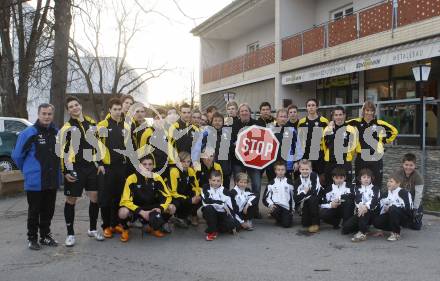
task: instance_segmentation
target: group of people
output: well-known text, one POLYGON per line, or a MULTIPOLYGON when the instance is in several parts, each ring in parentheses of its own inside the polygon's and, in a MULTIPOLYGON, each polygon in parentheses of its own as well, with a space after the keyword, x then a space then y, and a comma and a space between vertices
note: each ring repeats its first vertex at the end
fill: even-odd
POLYGON ((199 225, 199 216, 206 221, 206 241, 215 240, 219 232, 234 233, 241 230, 254 230, 253 220, 261 218, 260 199, 276 223, 284 227, 292 227, 294 211, 301 215, 301 223, 310 234, 318 232, 322 221, 342 230, 344 234, 354 233, 352 242, 365 241, 369 225, 392 232, 387 240, 394 241, 399 239, 401 226, 417 229, 421 228, 423 180, 416 170, 416 157, 412 154, 405 155, 400 169, 388 179, 386 192, 382 190, 384 144, 393 142, 398 133, 395 127, 375 117, 375 105, 368 101, 363 105, 361 117, 346 121, 345 108, 337 107, 332 111, 331 121, 320 115, 317 100, 309 99, 306 103, 307 116, 299 119, 297 106, 278 109, 273 118, 271 105, 267 102, 261 103, 259 119, 252 118, 252 110, 248 104, 226 103, 226 117, 214 106, 209 106, 204 114, 186 104, 167 110, 153 109, 155 116, 153 124, 146 122, 147 107, 128 96, 109 99, 107 116, 100 123, 83 114, 81 102, 75 96, 68 96, 64 104, 70 118, 59 131, 53 124, 54 108, 51 104, 41 104, 38 109, 38 119, 35 124, 20 133, 12 157, 24 175, 28 206, 27 232, 29 249, 38 250, 42 245, 53 246, 59 245, 49 229, 54 212, 57 190, 63 179, 65 200, 64 211, 67 233, 65 246, 75 246, 75 204, 85 190, 89 200, 89 237, 102 241, 118 234, 122 242, 129 241, 131 225, 140 223, 144 231, 156 237, 162 237, 172 232, 173 225, 183 228, 199 225), (236 155, 237 137, 244 128, 252 125, 270 128, 281 145, 274 162, 263 170, 245 166, 236 155), (261 197, 262 176, 265 172, 268 180, 267 187, 261 197), (101 231, 96 227, 100 211, 102 220, 101 231))

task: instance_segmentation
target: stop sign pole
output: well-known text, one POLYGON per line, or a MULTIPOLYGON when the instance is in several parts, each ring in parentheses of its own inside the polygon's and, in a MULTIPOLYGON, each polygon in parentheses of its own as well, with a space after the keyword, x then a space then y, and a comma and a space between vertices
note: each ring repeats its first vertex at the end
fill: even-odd
POLYGON ((247 167, 258 169, 264 169, 275 161, 277 156, 280 145, 277 139, 271 129, 253 125, 241 131, 238 135, 235 149, 235 153, 238 159, 247 167))

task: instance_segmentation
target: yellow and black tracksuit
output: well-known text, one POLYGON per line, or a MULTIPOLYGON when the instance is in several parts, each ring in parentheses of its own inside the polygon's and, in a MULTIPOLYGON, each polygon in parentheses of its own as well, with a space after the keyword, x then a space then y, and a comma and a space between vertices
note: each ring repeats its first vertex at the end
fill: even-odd
POLYGON ((190 123, 184 122, 181 118, 176 122, 170 126, 169 131, 169 154, 168 152, 170 164, 176 164, 175 157, 177 154, 173 151, 175 150, 179 153, 185 151, 191 154, 191 150, 194 137, 194 134, 200 130, 194 125, 190 123))
POLYGON ((331 186, 332 182, 332 172, 336 167, 340 167, 346 171, 346 181, 349 186, 351 186, 353 178, 352 173, 352 160, 354 159, 355 151, 358 141, 358 132, 356 128, 345 123, 342 125, 335 124, 333 128, 328 126, 324 129, 323 136, 323 146, 325 166, 325 187, 331 186), (336 156, 335 142, 341 141, 341 143, 337 145, 344 151, 341 155, 336 156))
MULTIPOLYGON (((147 127, 145 123, 140 123, 135 120, 132 120, 130 125, 131 141, 133 148, 134 151, 137 152, 138 160, 141 156, 138 150, 141 148, 141 139, 142 135, 148 127, 147 127)), ((127 170, 126 175, 127 177, 134 173, 136 170, 136 168, 131 161, 128 161, 127 166, 127 170)))
MULTIPOLYGON (((304 149, 303 159, 311 160, 312 164, 313 170, 320 175, 324 173, 325 167, 323 159, 324 157, 324 146, 322 138, 322 134, 324 128, 328 126, 328 121, 325 117, 319 116, 315 119, 311 120, 307 117, 302 118, 298 122, 298 132, 299 138, 304 149), (320 129, 322 130, 319 136, 320 140, 318 159, 310 159, 310 155, 312 146, 312 139, 314 130, 318 130, 320 129), (307 132, 305 135, 305 130, 307 132)), ((315 132, 315 138, 319 135, 316 133, 315 132)))
MULTIPOLYGON (((61 165, 63 174, 70 174, 78 179, 74 182, 64 181, 64 194, 67 196, 78 197, 82 196, 83 188, 87 191, 98 191, 98 185, 97 166, 102 164, 101 158, 98 160, 97 149, 90 144, 86 139, 86 132, 96 126, 96 122, 88 116, 84 116, 82 120, 71 118, 64 125, 61 130, 59 139, 62 151, 61 156, 61 165), (92 154, 92 159, 88 160, 84 159, 84 150, 91 150, 92 154), (76 136, 80 136, 78 150, 75 154, 74 148, 76 136), (65 162, 74 164, 72 167, 66 167, 65 162), (64 158, 67 155, 68 159, 64 158)), ((68 235, 74 235, 75 204, 69 204, 66 200, 64 208, 64 213, 68 235)), ((90 230, 96 230, 98 216, 99 214, 99 206, 97 202, 90 201, 89 208, 90 230)))
POLYGON ((211 172, 211 171, 215 170, 219 172, 222 176, 222 183, 223 181, 223 174, 222 170, 221 165, 216 162, 213 163, 212 167, 208 168, 203 162, 201 162, 200 169, 196 171, 196 177, 198 181, 200 186, 202 187, 206 185, 209 185, 209 176, 211 172))
POLYGON ((373 184, 380 187, 382 186, 383 164, 384 144, 393 142, 396 138, 398 134, 398 130, 392 125, 382 120, 374 119, 367 123, 363 118, 356 118, 346 122, 350 125, 357 128, 359 135, 359 141, 356 148, 355 173, 357 176, 362 168, 368 168, 373 171, 374 177, 373 184), (367 129, 372 133, 372 138, 377 142, 377 146, 373 147, 367 143, 367 139, 364 135, 367 129), (366 150, 369 154, 371 159, 363 159, 362 150, 366 150), (377 157, 372 155, 377 151, 377 157), (379 129, 383 127, 383 130, 379 129))
POLYGON ((197 210, 201 205, 201 203, 194 205, 192 203, 192 198, 195 196, 200 196, 201 190, 194 169, 190 167, 185 172, 176 167, 171 167, 169 174, 169 180, 170 192, 173 199, 173 203, 176 207, 176 217, 183 219, 187 219, 189 215, 196 216, 197 214, 197 210))
POLYGON ((129 138, 127 137, 130 133, 130 129, 123 119, 117 121, 108 116, 107 118, 98 123, 98 130, 102 130, 102 128, 106 128, 108 132, 107 137, 102 137, 101 140, 104 146, 104 156, 103 160, 105 171, 104 183, 99 192, 99 199, 101 206, 101 212, 103 223, 103 228, 116 226, 119 220, 117 214, 126 176, 126 170, 127 160, 123 155, 115 151, 116 149, 125 150, 129 138))
MULTIPOLYGON (((153 173, 152 178, 148 178, 138 173, 134 173, 127 178, 119 204, 120 207, 124 207, 130 210, 134 214, 139 214, 140 210, 149 211, 155 208, 159 208, 161 210, 161 214, 155 214, 160 216, 165 220, 164 212, 171 203, 172 199, 170 192, 161 176, 157 174, 153 173)), ((127 225, 124 220, 123 224, 126 229, 127 225)), ((159 226, 152 228, 161 228, 159 226)))
POLYGON ((142 134, 140 140, 140 146, 142 149, 142 156, 149 154, 152 154, 154 161, 154 171, 160 174, 166 182, 168 175, 168 153, 168 137, 165 130, 158 130, 153 127, 149 127, 142 134))

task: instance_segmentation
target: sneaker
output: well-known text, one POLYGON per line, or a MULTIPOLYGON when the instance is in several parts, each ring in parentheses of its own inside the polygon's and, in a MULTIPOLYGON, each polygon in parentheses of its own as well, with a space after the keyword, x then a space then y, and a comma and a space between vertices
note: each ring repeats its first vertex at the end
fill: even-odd
POLYGON ((400 234, 392 232, 391 232, 390 236, 387 239, 387 240, 392 242, 397 241, 400 239, 400 234))
POLYGON ((185 220, 175 217, 174 219, 174 223, 177 227, 187 229, 189 227, 185 220))
POLYGON ((58 246, 58 242, 54 239, 51 233, 50 233, 46 235, 45 236, 40 238, 40 244, 43 245, 47 246, 56 247, 58 246))
POLYGON ((41 248, 41 247, 37 240, 28 240, 28 248, 32 250, 40 250, 41 248))
POLYGON ((153 230, 149 233, 158 238, 161 238, 165 236, 165 233, 160 230, 153 230))
POLYGON ((190 221, 192 226, 196 226, 195 227, 199 225, 199 221, 197 216, 192 216, 190 221))
POLYGON ((73 235, 68 235, 66 238, 65 242, 65 246, 68 247, 73 247, 75 244, 75 236, 73 235))
POLYGON ((118 224, 120 225, 116 225, 113 229, 113 232, 121 234, 124 230, 125 229, 121 226, 123 225, 118 224))
POLYGON ((103 236, 108 239, 112 238, 113 236, 113 229, 110 227, 106 227, 103 231, 103 236))
POLYGON ((127 242, 129 239, 129 231, 128 229, 124 229, 122 233, 121 232, 120 241, 123 242, 127 242))
POLYGON ((104 241, 105 239, 105 238, 102 233, 96 230, 88 230, 88 233, 87 233, 89 237, 94 238, 98 241, 104 241))
POLYGON ((217 237, 217 233, 215 232, 211 232, 213 233, 207 233, 206 237, 206 241, 212 241, 216 239, 217 237))
POLYGON ((311 233, 315 233, 319 232, 320 227, 318 226, 320 225, 310 225, 312 226, 308 227, 308 232, 311 233))
POLYGON ((367 235, 361 232, 357 232, 353 237, 351 240, 353 242, 361 242, 366 240, 367 239, 367 235))
POLYGON ((166 224, 163 224, 160 230, 161 232, 168 233, 172 233, 172 229, 170 224, 168 223, 164 223, 166 224))

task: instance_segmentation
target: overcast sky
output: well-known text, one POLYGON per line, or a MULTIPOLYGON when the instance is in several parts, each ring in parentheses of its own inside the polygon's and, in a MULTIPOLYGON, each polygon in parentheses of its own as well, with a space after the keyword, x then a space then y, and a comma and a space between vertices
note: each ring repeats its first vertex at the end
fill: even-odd
MULTIPOLYGON (((196 84, 198 89, 199 68, 199 40, 189 33, 196 23, 200 23, 227 5, 232 0, 176 0, 182 11, 179 10, 172 0, 137 0, 147 9, 154 6, 154 10, 164 15, 163 17, 157 13, 148 15, 141 13, 140 18, 141 29, 131 44, 128 56, 128 63, 136 67, 142 67, 148 64, 154 66, 165 65, 173 70, 148 83, 148 92, 144 100, 154 104, 163 104, 168 102, 181 100, 189 97, 190 73, 195 70, 196 84), (194 22, 191 18, 195 18, 194 22)), ((111 10, 103 19, 103 28, 102 37, 103 49, 106 56, 115 56, 116 28, 113 15, 111 10)), ((125 5, 132 10, 133 16, 140 9, 133 0, 125 0, 125 5)), ((106 4, 112 6, 112 0, 105 0, 106 4)), ((76 37, 82 37, 79 29, 76 33, 76 37)), ((76 20, 75 25, 81 25, 81 21, 76 20)))

